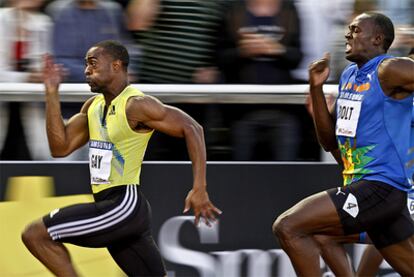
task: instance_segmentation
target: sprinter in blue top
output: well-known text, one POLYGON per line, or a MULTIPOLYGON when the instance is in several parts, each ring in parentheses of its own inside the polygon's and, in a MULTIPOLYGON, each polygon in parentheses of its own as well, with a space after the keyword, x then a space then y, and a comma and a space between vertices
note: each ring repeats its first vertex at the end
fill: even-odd
MULTIPOLYGON (((366 232, 343 236, 334 236, 318 235, 314 236, 321 251, 321 255, 325 262, 336 276, 376 276, 382 262, 383 258, 375 247, 366 232), (361 257, 356 273, 354 272, 354 268, 342 244, 348 244, 350 243, 368 244, 361 257)), ((414 180, 414 102, 413 102, 410 143, 406 165, 409 177, 408 181, 411 185, 414 180)), ((414 184, 408 194, 407 203, 407 207, 412 219, 414 220, 414 184)), ((414 53, 412 57, 414 60, 414 53)))
POLYGON ((412 276, 414 272, 414 224, 410 217, 406 204, 408 191, 410 187, 406 165, 409 145, 414 85, 414 61, 408 58, 395 58, 385 55, 394 38, 394 28, 390 18, 378 13, 363 13, 353 20, 346 35, 346 58, 353 63, 344 70, 341 78, 335 115, 331 116, 327 107, 322 87, 329 75, 329 53, 322 59, 311 64, 309 68, 310 78, 310 90, 314 114, 314 121, 319 141, 325 150, 335 153, 336 159, 344 165, 345 186, 318 193, 303 200, 279 216, 273 225, 273 231, 283 248, 289 256, 298 276, 321 276, 319 261, 320 248, 315 239, 317 235, 340 236, 360 233, 366 231, 377 249, 392 267, 403 276, 412 276))
POLYGON ((370 60, 361 67, 354 63, 347 67, 342 75, 339 86, 339 93, 336 104, 337 115, 336 124, 336 135, 344 167, 343 174, 345 186, 362 179, 383 182, 402 190, 407 191, 410 187, 404 165, 408 147, 410 134, 412 103, 412 96, 397 100, 383 93, 377 71, 379 65, 392 57, 385 55, 380 55, 370 60))

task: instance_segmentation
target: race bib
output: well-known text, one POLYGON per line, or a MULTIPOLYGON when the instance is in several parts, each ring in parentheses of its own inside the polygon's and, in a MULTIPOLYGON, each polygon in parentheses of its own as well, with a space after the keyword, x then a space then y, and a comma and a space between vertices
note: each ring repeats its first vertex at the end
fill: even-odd
POLYGON ((409 212, 411 216, 414 216, 414 198, 412 198, 408 197, 407 205, 409 212))
POLYGON ((89 143, 89 164, 91 179, 91 184, 108 184, 111 171, 111 162, 113 154, 112 152, 113 144, 109 142, 91 140, 89 143))
POLYGON ((359 118, 361 109, 361 101, 354 101, 342 99, 338 99, 337 104, 337 114, 336 131, 336 135, 338 136, 355 137, 359 118))

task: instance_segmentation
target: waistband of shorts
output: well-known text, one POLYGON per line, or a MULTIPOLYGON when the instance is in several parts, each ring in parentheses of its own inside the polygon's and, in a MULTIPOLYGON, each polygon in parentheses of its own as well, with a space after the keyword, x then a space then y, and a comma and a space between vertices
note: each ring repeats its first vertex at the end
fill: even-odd
POLYGON ((121 185, 113 187, 108 188, 101 191, 97 193, 93 194, 95 201, 100 201, 114 198, 119 196, 120 195, 124 195, 126 192, 126 188, 129 186, 135 186, 138 192, 140 192, 140 186, 137 184, 124 184, 126 185, 121 185))
POLYGON ((387 191, 396 191, 400 192, 404 194, 406 193, 406 191, 399 189, 401 188, 396 187, 393 185, 392 184, 377 180, 365 179, 361 179, 359 180, 354 182, 348 185, 348 186, 352 186, 354 184, 362 182, 369 183, 366 185, 375 185, 375 186, 387 191))

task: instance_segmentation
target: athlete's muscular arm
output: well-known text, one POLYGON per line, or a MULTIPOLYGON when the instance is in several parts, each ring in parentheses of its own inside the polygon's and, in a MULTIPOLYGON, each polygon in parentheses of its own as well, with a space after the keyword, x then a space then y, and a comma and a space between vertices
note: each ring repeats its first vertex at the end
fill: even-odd
POLYGON ((408 96, 413 93, 414 89, 414 60, 409 58, 391 58, 383 61, 380 65, 378 69, 378 76, 383 90, 385 94, 396 99, 402 99, 408 96))
POLYGON ((165 105, 155 98, 150 96, 143 97, 136 97, 129 99, 126 109, 127 116, 130 126, 134 127, 143 124, 152 129, 157 130, 171 136, 183 138, 185 139, 189 155, 192 162, 193 172, 193 188, 188 194, 185 203, 184 213, 193 208, 196 219, 194 223, 198 224, 201 215, 209 225, 209 221, 215 221, 216 215, 222 213, 210 202, 206 188, 206 154, 203 130, 201 126, 192 118, 181 110, 171 106, 165 105))
MULTIPOLYGON (((332 117, 335 111, 335 97, 332 95, 328 95, 328 97, 325 97, 329 112, 331 115, 332 117)), ((313 119, 314 119, 314 115, 313 108, 312 100, 310 95, 308 95, 306 99, 306 104, 305 104, 308 111, 312 118, 313 119)), ((340 152, 338 148, 335 149, 330 151, 332 156, 334 157, 338 164, 342 166, 343 165, 341 156, 340 152)))
POLYGON ((326 102, 322 87, 329 75, 330 68, 329 67, 329 63, 330 57, 328 53, 323 58, 310 64, 309 69, 310 92, 313 109, 313 116, 315 128, 320 145, 324 148, 325 151, 334 151, 338 146, 336 141, 334 121, 326 102))
POLYGON ((89 137, 87 115, 87 110, 92 100, 92 98, 85 102, 80 112, 69 119, 69 121, 65 124, 62 118, 58 90, 58 88, 62 79, 62 70, 61 66, 54 64, 52 57, 49 56, 45 56, 44 61, 44 67, 43 71, 44 79, 46 102, 46 127, 50 150, 53 157, 63 157, 68 155, 87 142, 89 137))

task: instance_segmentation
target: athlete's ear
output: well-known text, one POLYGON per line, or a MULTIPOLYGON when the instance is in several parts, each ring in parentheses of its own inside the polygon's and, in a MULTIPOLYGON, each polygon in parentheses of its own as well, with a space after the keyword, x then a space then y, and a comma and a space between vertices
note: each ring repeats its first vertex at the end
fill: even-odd
POLYGON ((122 70, 122 64, 121 60, 115 60, 112 62, 112 66, 115 72, 122 70))
POLYGON ((379 32, 377 32, 374 37, 373 39, 374 41, 374 46, 382 46, 384 43, 384 36, 385 38, 384 34, 383 34, 379 32))

